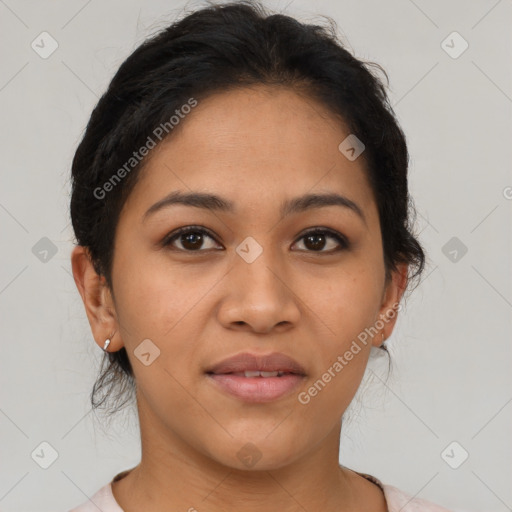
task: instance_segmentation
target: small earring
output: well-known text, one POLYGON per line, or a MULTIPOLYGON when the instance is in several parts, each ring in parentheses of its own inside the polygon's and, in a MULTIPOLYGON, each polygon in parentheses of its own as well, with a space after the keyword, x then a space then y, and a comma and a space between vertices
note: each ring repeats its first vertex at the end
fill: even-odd
POLYGON ((382 338, 381 343, 384 343, 385 339, 384 334, 384 332, 380 333, 382 334, 382 338))
POLYGON ((115 332, 110 337, 110 338, 107 338, 104 345, 103 350, 103 351, 108 352, 108 350, 107 349, 111 341, 111 339, 114 336, 115 332))

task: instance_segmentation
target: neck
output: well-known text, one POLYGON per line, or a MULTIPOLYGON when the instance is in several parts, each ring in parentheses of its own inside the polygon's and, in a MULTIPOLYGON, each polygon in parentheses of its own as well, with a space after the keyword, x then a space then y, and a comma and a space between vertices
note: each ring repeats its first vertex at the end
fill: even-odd
POLYGON ((114 497, 125 511, 142 510, 149 512, 159 512, 177 510, 218 512, 235 509, 239 512, 259 512, 265 509, 286 512, 301 510, 322 510, 327 512, 353 509, 356 502, 354 479, 355 473, 340 466, 338 460, 341 421, 325 438, 308 453, 290 463, 265 470, 250 469, 242 470, 226 466, 199 452, 172 434, 166 433, 165 439, 156 432, 144 429, 141 422, 142 452, 141 462, 122 479, 112 484, 114 497))

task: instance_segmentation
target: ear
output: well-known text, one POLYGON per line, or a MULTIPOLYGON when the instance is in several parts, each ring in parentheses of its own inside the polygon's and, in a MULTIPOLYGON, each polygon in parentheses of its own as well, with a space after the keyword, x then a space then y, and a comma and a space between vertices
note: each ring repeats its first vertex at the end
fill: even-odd
POLYGON ((373 338, 373 345, 377 347, 381 346, 383 342, 390 337, 394 328, 398 315, 400 300, 406 288, 408 280, 408 264, 397 264, 397 270, 392 272, 391 276, 384 289, 381 306, 379 310, 379 315, 376 321, 376 327, 380 330, 373 338))
POLYGON ((120 336, 113 298, 107 284, 104 276, 98 275, 94 268, 87 248, 80 246, 76 246, 73 250, 71 256, 72 270, 74 279, 79 292, 82 298, 94 338, 97 344, 103 349, 104 345, 106 339, 111 337, 113 333, 117 333, 117 336, 113 336, 107 350, 110 352, 114 352, 122 348, 123 344, 120 336))

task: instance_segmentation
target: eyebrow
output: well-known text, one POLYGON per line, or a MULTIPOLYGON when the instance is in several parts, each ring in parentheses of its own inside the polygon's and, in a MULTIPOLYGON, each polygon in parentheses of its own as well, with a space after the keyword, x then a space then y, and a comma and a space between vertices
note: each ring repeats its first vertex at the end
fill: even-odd
MULTIPOLYGON (((145 213, 143 217, 143 221, 156 212, 174 205, 182 205, 234 214, 236 211, 235 203, 229 200, 213 194, 197 192, 190 192, 186 193, 178 191, 174 191, 163 198, 151 206, 145 213)), ((281 207, 280 212, 281 217, 306 211, 310 209, 332 206, 340 206, 356 213, 366 225, 366 219, 362 210, 355 202, 344 196, 336 193, 327 193, 325 194, 307 194, 291 199, 284 201, 281 207)))

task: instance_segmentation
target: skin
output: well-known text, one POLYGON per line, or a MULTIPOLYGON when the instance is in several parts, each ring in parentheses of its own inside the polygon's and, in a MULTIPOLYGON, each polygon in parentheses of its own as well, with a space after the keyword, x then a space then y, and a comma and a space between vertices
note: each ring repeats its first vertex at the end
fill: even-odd
POLYGON ((200 102, 165 142, 154 150, 123 210, 116 230, 112 292, 95 272, 84 248, 77 246, 72 253, 72 269, 96 342, 101 347, 114 330, 109 352, 126 347, 135 374, 142 447, 141 463, 112 487, 115 498, 126 512, 179 510, 296 511, 387 511, 381 488, 338 463, 341 418, 355 394, 363 376, 372 345, 378 346, 392 334, 396 314, 307 405, 300 404, 296 394, 309 388, 346 351, 361 332, 370 327, 398 303, 406 285, 407 265, 401 265, 386 283, 379 218, 374 197, 365 174, 363 157, 350 162, 337 148, 349 133, 342 122, 318 103, 289 89, 258 86, 215 94, 200 102), (215 388, 203 372, 225 358, 246 351, 265 355, 278 350, 294 358, 306 369, 307 376, 300 389, 271 403, 248 404, 215 388), (237 214, 178 205, 165 208, 144 219, 145 210, 174 190, 212 192, 235 202, 237 214), (337 206, 316 208, 281 218, 278 209, 284 200, 310 193, 337 192, 356 202, 364 213, 364 221, 350 209, 337 206), (179 237, 172 246, 162 247, 164 237, 179 227, 201 225, 213 232, 215 240, 204 234, 203 245, 186 252, 187 241, 179 237), (350 248, 328 254, 340 244, 326 234, 325 246, 308 243, 302 232, 317 227, 328 227, 348 237, 350 248), (254 262, 248 263, 234 251, 247 236, 253 237, 264 250, 254 262), (147 367, 133 353, 141 341, 150 338, 161 354, 147 367), (249 442, 256 446, 261 459, 249 469, 236 455, 249 442))

